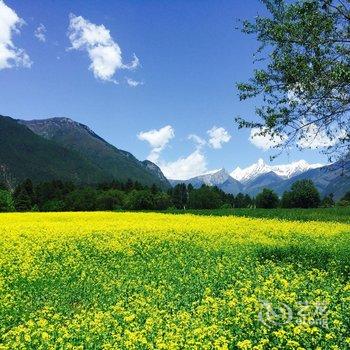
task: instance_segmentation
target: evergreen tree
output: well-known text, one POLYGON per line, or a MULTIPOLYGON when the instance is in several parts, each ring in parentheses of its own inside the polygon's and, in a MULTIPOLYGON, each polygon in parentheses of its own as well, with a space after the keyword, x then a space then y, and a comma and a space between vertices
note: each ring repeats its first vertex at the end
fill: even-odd
POLYGON ((0 212, 11 212, 15 210, 13 199, 11 194, 9 191, 2 189, 0 189, 0 212))
POLYGON ((244 208, 246 207, 246 203, 245 196, 243 193, 238 193, 235 198, 234 201, 234 207, 237 208, 244 208))
POLYGON ((110 189, 110 190, 98 192, 96 200, 96 206, 97 210, 113 210, 120 209, 122 208, 124 204, 125 196, 124 192, 114 189, 110 189))
POLYGON ((95 189, 88 187, 84 188, 75 190, 67 195, 65 199, 66 209, 70 211, 91 211, 96 210, 97 198, 97 192, 95 189))
POLYGON ((174 205, 177 209, 186 209, 186 207, 188 200, 188 191, 186 185, 183 183, 179 184, 177 184, 173 189, 172 196, 173 196, 172 200, 174 205))
POLYGON ((13 194, 14 204, 17 211, 30 211, 33 207, 35 203, 35 194, 34 190, 33 185, 30 179, 27 179, 22 183, 17 186, 13 194))
POLYGON ((32 208, 33 204, 31 200, 31 198, 27 192, 24 188, 22 188, 14 193, 14 201, 15 207, 17 211, 30 211, 32 208))

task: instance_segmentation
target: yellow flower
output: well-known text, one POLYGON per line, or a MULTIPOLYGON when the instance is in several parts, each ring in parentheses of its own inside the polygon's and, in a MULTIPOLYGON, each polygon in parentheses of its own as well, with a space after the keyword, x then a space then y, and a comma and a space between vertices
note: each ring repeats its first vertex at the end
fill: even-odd
POLYGON ((50 339, 50 337, 48 333, 46 332, 42 332, 42 334, 41 335, 43 340, 46 341, 50 339))
POLYGON ((345 325, 348 317, 343 307, 349 300, 350 284, 345 282, 340 273, 345 268, 339 262, 350 252, 350 224, 333 222, 307 222, 228 216, 177 215, 154 213, 132 213, 93 212, 89 213, 26 213, 0 214, 0 296, 2 321, 0 325, 0 350, 10 350, 28 347, 40 349, 53 348, 79 350, 85 343, 96 349, 203 349, 278 350, 282 349, 298 350, 314 348, 313 334, 330 349, 350 346, 350 339, 345 325), (286 321, 286 311, 292 311, 292 318, 286 321))
POLYGON ((135 319, 135 315, 129 315, 124 317, 125 322, 131 322, 135 319))
POLYGON ((251 349, 252 345, 252 342, 249 340, 243 340, 245 341, 241 341, 237 343, 237 347, 240 349, 244 350, 251 349))

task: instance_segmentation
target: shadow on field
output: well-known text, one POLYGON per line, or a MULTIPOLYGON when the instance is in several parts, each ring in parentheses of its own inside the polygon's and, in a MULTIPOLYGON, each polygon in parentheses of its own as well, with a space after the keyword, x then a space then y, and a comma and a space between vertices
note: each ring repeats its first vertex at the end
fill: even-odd
POLYGON ((345 280, 350 280, 350 234, 341 234, 343 235, 338 235, 324 242, 317 240, 305 241, 303 242, 299 239, 291 245, 272 246, 260 245, 255 247, 254 253, 258 260, 262 262, 267 261, 272 261, 276 263, 291 264, 298 268, 307 269, 314 268, 334 273, 335 272, 342 278, 345 280))

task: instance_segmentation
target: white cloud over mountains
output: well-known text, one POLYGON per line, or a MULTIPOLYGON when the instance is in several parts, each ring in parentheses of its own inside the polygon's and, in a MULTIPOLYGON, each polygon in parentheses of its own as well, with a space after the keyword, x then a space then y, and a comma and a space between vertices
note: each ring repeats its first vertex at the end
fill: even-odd
POLYGON ((161 151, 164 149, 171 139, 175 137, 174 129, 169 125, 165 126, 165 127, 144 132, 140 132, 137 136, 140 140, 148 142, 151 147, 151 152, 148 157, 149 160, 156 163, 158 162, 161 151))
POLYGON ((286 135, 272 135, 268 133, 264 134, 261 133, 265 131, 258 128, 252 128, 250 132, 250 135, 249 140, 252 144, 258 148, 263 150, 266 151, 277 146, 282 144, 286 139, 286 135))
POLYGON ((172 162, 163 162, 159 164, 160 167, 165 176, 170 179, 185 180, 194 177, 207 171, 207 163, 206 158, 201 151, 197 149, 186 157, 181 157, 176 160, 172 162))
POLYGON ((13 34, 19 34, 21 26, 25 24, 24 20, 19 17, 14 10, 9 7, 1 0, 0 1, 0 69, 11 68, 16 66, 19 67, 24 67, 29 68, 32 64, 32 62, 27 54, 24 49, 19 48, 14 45, 12 38, 13 34))
POLYGON ((116 82, 113 77, 117 71, 122 69, 135 70, 139 65, 139 60, 135 54, 133 60, 130 64, 124 64, 122 58, 122 52, 118 44, 113 39, 108 29, 103 25, 97 25, 92 23, 81 16, 76 16, 73 14, 70 15, 70 22, 68 30, 68 36, 72 46, 70 49, 79 50, 85 50, 88 54, 91 61, 89 68, 93 73, 96 78, 105 81, 111 81, 116 82))
POLYGON ((296 143, 300 148, 313 149, 326 148, 335 146, 342 138, 346 138, 347 134, 345 130, 336 130, 330 131, 332 135, 328 135, 323 129, 319 129, 319 127, 313 123, 311 123, 301 131, 302 138, 296 143))
POLYGON ((182 156, 171 162, 164 161, 160 156, 162 152, 171 139, 175 137, 174 129, 169 125, 157 130, 152 130, 144 132, 140 132, 137 136, 140 140, 148 142, 152 148, 148 158, 159 166, 166 177, 170 179, 174 179, 185 180, 201 174, 207 171, 207 160, 204 151, 204 147, 207 145, 215 149, 221 148, 223 143, 228 142, 231 137, 225 129, 214 127, 206 132, 211 136, 208 141, 195 134, 189 134, 188 139, 195 143, 195 150, 187 156, 182 156), (213 147, 211 140, 216 137, 214 145, 219 147, 213 147), (214 131, 219 129, 219 134, 214 131))

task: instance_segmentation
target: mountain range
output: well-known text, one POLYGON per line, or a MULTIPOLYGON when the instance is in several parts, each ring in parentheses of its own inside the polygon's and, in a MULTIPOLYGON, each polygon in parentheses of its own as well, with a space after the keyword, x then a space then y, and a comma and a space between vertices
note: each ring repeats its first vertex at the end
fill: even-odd
POLYGON ((282 195, 284 191, 289 190, 292 184, 297 180, 308 179, 312 180, 322 195, 333 193, 335 199, 341 198, 346 192, 350 190, 350 158, 333 164, 328 165, 316 164, 310 164, 303 160, 281 165, 268 165, 260 158, 258 162, 244 169, 238 167, 230 173, 223 169, 216 170, 184 181, 178 180, 169 180, 172 185, 180 183, 192 184, 196 189, 203 185, 216 186, 227 193, 236 194, 240 192, 254 196, 264 188, 269 188, 275 191, 278 195, 282 195))
POLYGON ((10 117, 0 116, 0 181, 5 181, 12 187, 24 179, 29 178, 36 182, 58 179, 65 181, 72 181, 76 183, 93 184, 113 180, 126 181, 130 179, 148 185, 155 184, 166 190, 170 185, 158 167, 149 161, 139 161, 131 153, 118 149, 96 134, 87 126, 67 118, 56 118, 26 121, 22 120, 16 120, 10 117))
POLYGON ((21 181, 30 178, 34 182, 38 182, 59 179, 65 181, 70 181, 80 184, 95 184, 108 181, 117 180, 124 182, 130 179, 149 186, 155 184, 165 190, 179 183, 191 184, 197 189, 204 184, 218 187, 227 193, 236 194, 240 192, 249 194, 254 196, 266 187, 273 189, 279 195, 290 188, 295 181, 303 179, 311 179, 323 196, 332 192, 337 200, 350 190, 350 157, 340 162, 328 165, 316 164, 310 164, 303 160, 281 165, 268 165, 260 158, 257 163, 243 169, 237 167, 230 173, 223 169, 215 170, 187 180, 168 180, 157 165, 148 160, 142 161, 135 158, 131 153, 117 148, 106 141, 85 125, 68 118, 55 118, 35 120, 20 120, 0 115, 0 181, 5 181, 12 188, 21 181))
POLYGON ((174 186, 181 183, 185 183, 187 185, 191 184, 195 188, 200 188, 203 184, 210 186, 216 186, 222 190, 227 193, 236 194, 243 191, 243 184, 235 179, 223 168, 221 169, 212 171, 187 180, 169 180, 172 186, 174 186))
POLYGON ((238 167, 229 174, 235 179, 243 183, 254 180, 256 177, 273 172, 276 175, 283 179, 287 179, 302 173, 308 170, 322 167, 324 165, 318 163, 314 164, 310 164, 304 160, 293 162, 289 164, 275 165, 269 165, 264 162, 263 159, 259 159, 258 162, 246 168, 242 169, 238 167))

